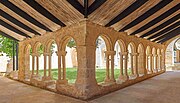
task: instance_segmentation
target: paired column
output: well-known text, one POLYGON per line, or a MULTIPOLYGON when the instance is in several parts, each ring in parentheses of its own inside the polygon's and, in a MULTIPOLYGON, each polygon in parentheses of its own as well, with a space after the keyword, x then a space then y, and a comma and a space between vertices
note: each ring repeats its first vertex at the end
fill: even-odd
POLYGON ((105 51, 106 59, 106 75, 105 82, 110 82, 108 81, 115 82, 114 73, 114 56, 116 52, 114 51, 105 51), (110 68, 111 70, 111 78, 110 75, 110 68), (112 66, 111 67, 111 68, 108 67, 112 66))
POLYGON ((139 77, 138 68, 138 53, 132 53, 132 56, 134 57, 134 61, 135 67, 134 65, 136 76, 139 77))
POLYGON ((57 53, 58 57, 58 78, 57 82, 61 84, 67 83, 68 82, 66 78, 66 64, 65 60, 66 62, 65 57, 67 53, 66 51, 60 51, 57 53))
POLYGON ((44 55, 44 75, 43 80, 51 80, 52 79, 51 70, 51 60, 52 54, 50 53, 46 53, 42 54, 44 55), (48 77, 47 74, 47 62, 48 64, 48 77), (48 58, 48 63, 47 60, 47 56, 48 58))
POLYGON ((39 54, 37 53, 33 53, 32 56, 32 76, 34 76, 35 64, 35 58, 36 60, 36 76, 40 75, 39 74, 39 54))

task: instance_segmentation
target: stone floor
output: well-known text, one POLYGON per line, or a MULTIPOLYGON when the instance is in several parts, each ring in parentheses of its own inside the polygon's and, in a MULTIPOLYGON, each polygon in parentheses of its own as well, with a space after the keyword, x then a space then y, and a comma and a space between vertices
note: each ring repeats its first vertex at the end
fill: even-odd
MULTIPOLYGON (((157 76, 145 81, 139 83, 120 90, 109 94, 90 101, 87 103, 180 103, 180 73, 179 71, 175 71, 173 72, 167 72, 161 75, 157 76)), ((0 103, 85 103, 85 101, 78 100, 76 99, 61 95, 51 92, 34 87, 8 79, 4 77, 0 77, 0 103)))

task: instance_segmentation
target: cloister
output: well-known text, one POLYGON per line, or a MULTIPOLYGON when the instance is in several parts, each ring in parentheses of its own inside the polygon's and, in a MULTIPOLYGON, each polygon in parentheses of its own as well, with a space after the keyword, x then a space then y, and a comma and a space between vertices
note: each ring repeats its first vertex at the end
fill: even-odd
POLYGON ((16 79, 21 82, 32 85, 55 92, 69 96, 85 100, 109 93, 150 78, 163 73, 166 72, 166 49, 170 42, 180 37, 179 32, 179 7, 180 0, 144 0, 146 1, 134 0, 123 1, 115 0, 114 1, 108 0, 97 1, 95 0, 84 0, 83 2, 80 0, 54 0, 50 1, 36 0, 31 1, 25 0, 10 0, 4 1, 2 0, 0 6, 1 18, 0 16, 1 21, 0 30, 2 34, 18 41, 18 66, 17 70, 18 76, 16 79), (66 55, 67 53, 66 48, 69 41, 75 41, 77 56, 77 75, 75 83, 69 83, 67 78, 66 69, 66 55), (104 60, 105 58, 105 72, 104 81, 100 83, 97 82, 96 75, 96 66, 97 56, 96 51, 98 38, 101 38, 105 43, 104 60), (54 61, 58 61, 58 80, 53 80, 52 67, 53 63, 51 58, 52 54, 51 48, 54 43, 58 46, 56 52, 58 59, 54 61), (43 75, 39 75, 39 59, 40 55, 43 55, 43 75), (127 27, 127 25, 134 21, 144 14, 144 18, 142 21, 131 27, 127 27), (115 60, 117 56, 119 59, 117 67, 120 72, 118 78, 115 78, 115 60), (154 23, 155 19, 160 16, 164 19, 154 23), (45 26, 39 26, 34 22, 39 22, 45 26), (117 15, 123 13, 123 10, 128 12, 121 15, 121 17, 117 15), (57 18, 62 20, 64 23, 57 22, 57 18), (29 22, 31 18, 37 19, 35 21, 29 22), (128 8, 134 9, 136 10, 129 12, 128 8), (30 56, 32 56, 32 65, 30 62, 30 56), (10 25, 19 30, 13 29, 8 25, 10 25), (150 13, 149 17, 145 14, 146 12, 150 13), (116 17, 121 19, 112 21, 116 17), (142 32, 138 32, 139 29, 143 29, 142 32), (161 16, 161 14, 167 15, 165 17, 161 16), (158 9, 154 6, 161 6, 158 9), (42 48, 42 53, 38 51, 42 48), (80 10, 84 7, 84 11, 80 10), (153 12, 154 9, 158 12, 153 12), (112 25, 111 22, 115 22, 112 25), (153 25, 147 23, 153 23, 153 25), (21 11, 22 13, 17 13, 21 11), (175 27, 170 30, 169 29, 175 27))

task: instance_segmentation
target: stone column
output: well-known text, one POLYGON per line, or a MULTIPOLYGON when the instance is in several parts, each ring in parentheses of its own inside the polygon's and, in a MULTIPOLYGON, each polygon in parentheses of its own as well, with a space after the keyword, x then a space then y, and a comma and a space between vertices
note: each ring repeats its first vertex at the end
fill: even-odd
POLYGON ((160 62, 159 59, 159 55, 155 55, 155 61, 156 59, 155 68, 156 72, 158 72, 160 62))
POLYGON ((35 63, 35 56, 36 55, 32 54, 32 77, 34 75, 35 63))
POLYGON ((36 75, 40 74, 39 73, 39 55, 36 55, 36 67, 37 65, 36 70, 36 75))
POLYGON ((151 73, 153 73, 152 62, 153 62, 152 55, 153 54, 148 55, 150 56, 150 69, 151 73))
POLYGON ((121 52, 119 53, 120 57, 120 77, 124 76, 123 75, 123 56, 121 52))
POLYGON ((129 80, 128 72, 127 68, 127 64, 128 54, 126 51, 124 54, 123 52, 124 58, 125 56, 124 61, 125 73, 126 80, 129 80))
POLYGON ((134 71, 133 62, 133 54, 131 52, 130 55, 131 65, 131 69, 132 75, 134 75, 134 71))
POLYGON ((46 68, 47 64, 46 62, 47 60, 47 54, 46 53, 42 54, 44 55, 44 75, 43 79, 44 81, 47 76, 46 73, 47 66, 46 68))
POLYGON ((138 68, 138 53, 134 53, 133 55, 135 60, 135 72, 137 77, 139 77, 138 68))
POLYGON ((146 66, 147 74, 149 71, 149 62, 148 55, 146 55, 146 66))
POLYGON ((63 72, 63 80, 67 81, 66 80, 66 61, 65 57, 67 53, 66 51, 62 51, 62 60, 63 72))
POLYGON ((114 51, 110 51, 111 59, 111 82, 115 82, 116 81, 114 75, 114 55, 117 53, 114 51))
POLYGON ((152 63, 151 65, 152 67, 151 66, 153 73, 155 69, 154 67, 156 65, 154 63, 155 55, 154 57, 153 53, 151 59, 152 57, 152 63))
POLYGON ((162 71, 162 63, 163 59, 162 61, 162 55, 159 55, 159 64, 160 62, 159 67, 160 71, 162 71))
POLYGON ((68 82, 68 80, 66 78, 66 64, 65 60, 66 62, 65 57, 67 52, 65 51, 60 51, 56 54, 58 54, 58 77, 57 84, 67 84, 68 82))
POLYGON ((104 81, 107 82, 111 81, 110 80, 109 65, 109 54, 106 50, 105 52, 106 60, 106 76, 104 81))
POLYGON ((52 54, 50 53, 48 54, 49 60, 48 58, 49 62, 48 65, 49 63, 48 67, 49 65, 48 73, 48 77, 51 78, 52 78, 51 75, 52 77, 51 70, 51 60, 52 54))
POLYGON ((58 59, 58 81, 62 80, 61 79, 61 55, 58 51, 57 53, 58 59))

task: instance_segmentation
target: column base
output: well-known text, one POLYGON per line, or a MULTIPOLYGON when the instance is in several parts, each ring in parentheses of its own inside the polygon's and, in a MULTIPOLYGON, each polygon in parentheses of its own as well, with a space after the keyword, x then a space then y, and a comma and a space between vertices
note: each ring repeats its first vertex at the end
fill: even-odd
POLYGON ((56 84, 68 84, 68 80, 66 79, 64 80, 58 80, 57 79, 56 84))
POLYGON ((104 82, 106 83, 111 82, 111 79, 107 78, 105 78, 104 82))
POLYGON ((52 77, 48 76, 43 76, 42 79, 43 81, 52 80, 52 77))

